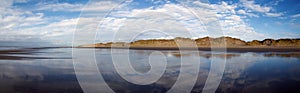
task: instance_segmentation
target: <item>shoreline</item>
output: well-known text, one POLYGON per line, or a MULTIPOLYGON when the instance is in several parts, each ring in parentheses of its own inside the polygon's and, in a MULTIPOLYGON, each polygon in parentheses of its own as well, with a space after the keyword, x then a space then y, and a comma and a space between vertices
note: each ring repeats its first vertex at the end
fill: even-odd
POLYGON ((62 47, 42 47, 28 48, 18 49, 4 50, 0 50, 0 54, 16 54, 20 53, 21 54, 29 52, 27 51, 32 51, 41 49, 45 49, 62 48, 75 48, 73 49, 80 48, 78 49, 83 48, 92 49, 90 48, 99 49, 123 49, 140 50, 177 50, 189 50, 194 51, 192 50, 205 51, 221 51, 221 52, 226 50, 228 52, 300 52, 300 47, 252 47, 248 46, 240 47, 184 47, 180 48, 176 47, 79 47, 81 46, 73 47, 68 47, 64 46, 62 47))
POLYGON ((141 50, 195 50, 197 49, 199 51, 223 51, 225 50, 229 52, 300 52, 300 47, 195 47, 197 48, 189 47, 184 47, 180 48, 176 47, 73 47, 76 48, 87 48, 104 49, 124 49, 141 50))
POLYGON ((61 58, 43 57, 31 57, 21 56, 24 55, 31 55, 35 53, 35 51, 42 49, 64 48, 82 49, 86 48, 87 49, 121 49, 140 50, 154 50, 161 51, 176 50, 181 51, 179 50, 190 51, 196 51, 194 50, 201 51, 208 51, 208 52, 213 50, 215 52, 234 52, 238 53, 255 52, 259 53, 260 52, 266 52, 264 53, 270 52, 268 53, 277 52, 282 52, 293 53, 297 53, 297 57, 299 52, 300 54, 300 47, 226 47, 228 48, 222 47, 212 47, 214 48, 208 47, 198 47, 194 48, 190 47, 180 48, 180 49, 177 47, 128 47, 130 48, 126 47, 44 47, 36 48, 38 47, 34 48, 28 48, 20 49, 4 50, 0 50, 0 60, 21 60, 28 59, 26 60, 37 59, 67 59, 65 58, 61 58))

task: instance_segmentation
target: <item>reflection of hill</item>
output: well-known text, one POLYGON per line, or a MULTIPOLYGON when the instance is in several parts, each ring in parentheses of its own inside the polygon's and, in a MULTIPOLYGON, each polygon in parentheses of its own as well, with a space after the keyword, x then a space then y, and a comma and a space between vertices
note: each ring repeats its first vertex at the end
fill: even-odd
POLYGON ((263 55, 266 57, 280 57, 293 58, 300 58, 300 53, 298 52, 294 52, 292 53, 268 53, 263 55))
MULTIPOLYGON (((197 55, 201 56, 202 57, 209 58, 214 57, 221 58, 225 58, 229 59, 233 57, 237 57, 241 55, 237 54, 230 53, 222 54, 218 54, 204 53, 200 53, 197 55)), ((176 57, 191 56, 196 55, 198 54, 189 53, 189 54, 186 53, 174 52, 170 54, 175 57, 176 57)))
POLYGON ((175 48, 179 46, 182 47, 191 47, 197 45, 197 47, 209 47, 213 46, 220 47, 300 47, 300 39, 280 39, 276 40, 272 39, 266 39, 262 41, 256 40, 255 40, 248 42, 235 38, 229 37, 225 37, 213 38, 207 37, 195 39, 184 38, 178 37, 174 39, 156 39, 144 40, 140 40, 128 43, 123 42, 119 42, 99 43, 97 44, 83 45, 79 47, 97 47, 101 48, 106 47, 129 47, 127 46, 134 47, 160 47, 175 48))

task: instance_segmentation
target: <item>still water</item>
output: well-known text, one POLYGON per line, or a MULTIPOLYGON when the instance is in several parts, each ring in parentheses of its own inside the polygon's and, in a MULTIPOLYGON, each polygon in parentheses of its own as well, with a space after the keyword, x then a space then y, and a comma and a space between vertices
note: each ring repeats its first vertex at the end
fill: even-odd
MULTIPOLYGON (((208 51, 188 51, 182 52, 175 50, 130 50, 130 59, 132 67, 137 71, 141 73, 145 73, 151 69, 148 61, 151 54, 155 51, 162 53, 166 59, 167 63, 165 71, 160 79, 154 83, 147 85, 138 85, 127 81, 120 76, 114 67, 110 49, 95 49, 95 58, 96 64, 107 85, 114 91, 118 93, 163 93, 169 90, 175 83, 180 72, 180 67, 189 67, 196 64, 189 62, 185 65, 181 65, 181 58, 191 58, 196 57, 200 59, 200 68, 199 68, 197 81, 195 85, 192 89, 192 93, 199 93, 202 91, 208 76, 211 66, 213 58, 219 60, 225 60, 224 55, 226 58, 225 70, 219 86, 216 91, 218 93, 300 93, 300 53, 296 52, 228 52, 225 54, 219 53, 215 57, 211 57, 212 53, 208 51), (198 56, 194 56, 196 52, 198 56)), ((39 48, 29 49, 15 48, 17 49, 7 50, 4 49, 0 51, 0 93, 83 93, 84 90, 81 87, 76 77, 73 62, 72 52, 72 48, 39 48)), ((89 77, 95 73, 87 71, 87 72, 76 74, 81 74, 81 77, 89 77)), ((86 62, 81 62, 79 67, 83 67, 78 69, 84 69, 86 62)), ((91 88, 93 88, 93 82, 89 82, 92 84, 86 84, 91 88)), ((85 56, 85 52, 79 55, 85 56)), ((88 49, 80 49, 83 50, 90 50, 88 49)), ((133 76, 136 74, 130 74, 133 76)))

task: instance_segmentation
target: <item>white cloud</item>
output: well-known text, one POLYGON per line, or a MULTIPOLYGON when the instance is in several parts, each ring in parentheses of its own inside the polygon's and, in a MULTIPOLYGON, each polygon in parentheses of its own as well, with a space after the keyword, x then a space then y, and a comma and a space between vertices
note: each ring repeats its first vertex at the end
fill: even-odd
MULTIPOLYGON (((79 18, 72 18, 60 17, 62 18, 56 17, 45 17, 43 13, 36 13, 28 10, 20 9, 22 8, 11 7, 13 2, 8 0, 4 0, 0 7, 1 12, 0 13, 0 41, 16 41, 23 40, 21 41, 43 40, 48 41, 54 43, 65 43, 71 44, 72 40, 73 33, 75 30, 76 25, 83 27, 78 29, 81 31, 85 31, 98 26, 99 21, 95 20, 96 17, 84 18, 80 18, 80 19, 81 23, 77 25, 77 21, 79 18), (61 21, 53 21, 53 19, 59 20, 61 21)), ((62 11, 79 11, 83 8, 83 4, 79 4, 59 3, 55 4, 39 3, 37 11, 38 10, 62 11)), ((95 3, 91 3, 91 6, 85 6, 85 10, 89 12, 100 10, 98 11, 109 11, 109 6, 114 6, 113 2, 109 1, 102 1, 95 3)), ((19 2, 18 0, 14 2, 19 2)), ((99 12, 95 14, 100 14, 99 12)))
POLYGON ((37 7, 39 7, 35 10, 44 10, 57 11, 61 11, 68 12, 66 11, 73 12, 78 12, 82 11, 87 12, 99 12, 108 11, 112 9, 112 8, 117 6, 118 5, 117 2, 111 1, 101 1, 97 2, 94 1, 90 2, 86 3, 88 4, 77 3, 73 4, 69 3, 41 3, 37 4, 37 7))
POLYGON ((271 12, 270 11, 272 8, 271 7, 261 6, 258 4, 254 4, 256 3, 252 0, 240 0, 240 1, 243 5, 245 8, 258 12, 265 13, 271 12))
POLYGON ((90 4, 89 5, 84 7, 83 11, 92 11, 96 12, 103 11, 108 11, 115 7, 117 7, 118 3, 113 1, 103 1, 99 2, 89 2, 90 4))
POLYGON ((35 10, 43 10, 58 11, 80 11, 83 6, 83 4, 77 4, 63 3, 53 3, 55 4, 51 3, 52 4, 46 3, 39 3, 37 6, 39 7, 35 10))
MULTIPOLYGON (((115 11, 110 14, 113 16, 105 18, 101 21, 102 23, 98 30, 98 39, 102 42, 106 41, 111 41, 114 35, 118 32, 120 36, 123 40, 129 37, 133 37, 131 35, 141 32, 148 29, 159 30, 166 33, 171 33, 172 37, 192 37, 190 38, 209 36, 218 37, 216 36, 226 35, 235 37, 240 38, 246 40, 259 39, 265 36, 256 32, 255 32, 253 28, 246 24, 240 16, 236 15, 237 12, 234 10, 238 7, 235 5, 230 5, 224 1, 220 4, 212 4, 200 3, 198 2, 199 5, 206 5, 202 7, 210 7, 206 8, 190 7, 188 10, 187 8, 177 4, 166 4, 160 7, 155 8, 151 8, 127 10, 115 11), (215 25, 216 22, 220 22, 221 25, 215 25), (220 33, 221 29, 223 29, 225 33, 220 33), (194 10, 194 13, 190 12, 194 10), (195 12, 198 15, 194 15, 195 12)), ((12 29, 11 34, 16 33, 23 35, 32 36, 37 36, 43 40, 46 40, 58 43, 72 42, 72 36, 76 26, 78 27, 77 31, 87 34, 80 37, 78 37, 84 39, 91 31, 93 32, 100 22, 98 18, 92 17, 81 17, 83 18, 69 19, 63 19, 58 22, 54 22, 47 24, 43 26, 34 26, 29 28, 19 29, 12 29)), ((47 22, 46 19, 43 19, 43 14, 34 14, 34 16, 22 19, 23 20, 29 20, 22 25, 25 26, 30 26, 29 23, 36 24, 40 22, 47 22)), ((139 39, 152 38, 171 38, 167 35, 164 35, 156 33, 148 33, 143 35, 145 36, 139 39)), ((2 26, 9 28, 17 24, 12 25, 2 26)), ((13 19, 14 17, 10 18, 5 18, 5 20, 13 19)), ((89 10, 94 10, 91 8, 86 8, 89 10)), ((103 8, 104 10, 111 8, 103 8)))
MULTIPOLYGON (((236 37, 245 40, 260 39, 264 38, 264 35, 259 33, 255 32, 254 28, 245 23, 241 17, 237 15, 235 10, 237 7, 237 5, 230 5, 224 1, 220 4, 209 4, 198 2, 193 3, 204 8, 194 7, 189 7, 189 9, 179 5, 175 4, 166 4, 160 7, 156 8, 136 9, 129 11, 120 11, 112 12, 113 17, 106 18, 104 24, 101 29, 101 33, 99 36, 102 40, 104 39, 100 37, 107 37, 107 33, 109 33, 112 40, 114 34, 118 31, 122 39, 127 38, 127 39, 133 37, 130 35, 149 29, 158 29, 165 33, 170 33, 175 37, 192 37, 190 38, 209 36, 216 37, 224 35, 236 37), (214 25, 219 19, 220 25, 214 25), (220 33, 221 29, 223 29, 225 33, 220 33), (195 13, 191 13, 192 10, 195 13)), ((157 38, 158 33, 147 33, 144 38, 157 38)), ((162 34, 158 36, 165 36, 165 38, 171 38, 162 34)), ((104 41, 109 41, 108 39, 104 41)))
MULTIPOLYGON (((15 9, 9 8, 12 2, 4 1, 8 4, 5 6, 0 6, 0 17, 0 40, 16 40, 25 39, 31 40, 36 38, 57 43, 71 43, 73 34, 77 25, 77 31, 82 32, 83 36, 77 37, 83 39, 87 36, 91 36, 97 27, 98 29, 98 39, 102 42, 111 41, 116 33, 120 33, 120 37, 124 39, 131 37, 131 35, 147 30, 161 30, 162 32, 169 33, 174 37, 192 37, 190 38, 209 36, 218 36, 225 35, 243 39, 244 40, 262 39, 266 36, 255 31, 255 29, 245 22, 243 16, 248 15, 246 16, 259 17, 251 11, 262 12, 267 16, 271 16, 275 17, 282 16, 275 13, 270 13, 270 9, 259 5, 249 1, 244 1, 247 6, 248 10, 240 9, 239 4, 229 4, 225 2, 221 2, 220 4, 214 4, 202 3, 198 1, 192 2, 197 6, 182 6, 179 4, 173 4, 169 3, 158 7, 152 8, 154 7, 139 9, 125 9, 127 6, 121 5, 115 9, 120 11, 112 11, 107 17, 101 20, 102 16, 97 15, 99 14, 103 14, 110 10, 114 7, 118 5, 118 3, 110 1, 105 1, 89 3, 87 7, 82 4, 59 3, 55 4, 40 3, 37 10, 62 11, 79 11, 84 10, 81 18, 64 18, 57 22, 52 22, 51 18, 45 17, 43 13, 37 13, 20 9, 15 9), (94 13, 98 16, 89 15, 94 13), (223 29, 224 33, 220 33, 223 29), (98 24, 102 22, 102 25, 98 24)), ((171 38, 167 35, 162 35, 162 33, 151 33, 145 33, 143 38, 171 38)))
MULTIPOLYGON (((179 37, 179 36, 183 37, 187 37, 188 33, 184 28, 184 23, 178 22, 181 21, 190 20, 190 23, 193 19, 192 14, 185 8, 182 6, 177 5, 173 4, 167 4, 159 8, 154 9, 152 8, 140 9, 136 9, 129 11, 116 11, 113 16, 117 16, 116 17, 112 17, 106 18, 105 17, 101 32, 114 32, 118 35, 116 39, 119 40, 123 40, 127 41, 131 39, 130 37, 143 31, 151 29, 160 31, 164 33, 168 33, 174 37, 179 37), (115 29, 110 29, 113 28, 115 29)), ((147 35, 150 37, 143 37, 146 38, 157 37, 152 35, 147 35)))
POLYGON ((264 38, 264 35, 256 32, 253 27, 249 26, 246 22, 245 23, 241 16, 240 16, 235 13, 241 14, 245 14, 251 16, 257 16, 255 15, 251 15, 251 13, 247 13, 247 12, 243 10, 235 11, 237 7, 235 4, 231 5, 227 4, 226 2, 222 2, 222 4, 221 5, 215 4, 210 5, 215 7, 213 8, 217 8, 216 9, 219 15, 218 14, 219 21, 221 25, 222 30, 223 30, 225 35, 234 37, 239 38, 245 40, 261 39, 264 38), (227 11, 229 12, 226 12, 227 11))
POLYGON ((273 17, 279 17, 283 15, 283 13, 266 13, 266 16, 273 17))
MULTIPOLYGON (((259 4, 255 3, 255 1, 253 0, 240 0, 241 4, 241 6, 245 8, 249 11, 251 11, 261 13, 269 17, 279 17, 283 15, 283 13, 275 13, 271 12, 271 10, 275 10, 271 7, 267 6, 263 6, 259 4)), ((245 12, 245 15, 246 14, 251 17, 257 17, 259 16, 252 13, 245 12)), ((280 2, 274 2, 277 4, 280 2)), ((242 12, 244 13, 243 11, 239 11, 242 12)))
POLYGON ((16 29, 27 26, 32 26, 42 24, 44 23, 43 13, 33 13, 29 11, 14 9, 7 8, 3 8, 0 14, 1 15, 0 20, 1 21, 0 26, 0 31, 9 31, 15 29, 16 29))
POLYGON ((273 5, 278 5, 279 3, 285 1, 283 0, 275 0, 277 1, 272 1, 274 2, 273 5))
POLYGON ((296 18, 300 17, 300 14, 296 14, 291 16, 292 18, 296 18))
POLYGON ((2 8, 10 6, 14 3, 13 2, 12 0, 0 0, 1 4, 0 2, 0 8, 2 8))
POLYGON ((250 12, 252 11, 248 12, 247 11, 240 9, 242 10, 238 10, 237 13, 238 14, 242 15, 246 15, 250 17, 254 17, 258 18, 259 16, 256 14, 250 12))
POLYGON ((238 10, 237 13, 240 14, 245 14, 247 13, 243 10, 238 10))

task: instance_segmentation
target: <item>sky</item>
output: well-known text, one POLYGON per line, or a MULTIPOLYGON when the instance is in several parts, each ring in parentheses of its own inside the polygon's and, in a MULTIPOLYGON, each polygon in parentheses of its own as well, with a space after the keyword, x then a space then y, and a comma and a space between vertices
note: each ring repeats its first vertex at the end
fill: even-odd
POLYGON ((222 0, 172 0, 98 0, 12 0, 0 0, 0 42, 48 42, 55 45, 72 45, 74 37, 78 42, 77 44, 91 43, 92 38, 96 42, 127 41, 140 39, 163 38, 185 37, 192 38, 198 38, 208 36, 212 37, 229 36, 248 41, 255 40, 262 40, 268 38, 300 38, 300 0, 222 0))

